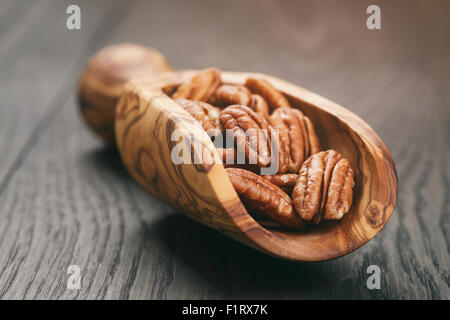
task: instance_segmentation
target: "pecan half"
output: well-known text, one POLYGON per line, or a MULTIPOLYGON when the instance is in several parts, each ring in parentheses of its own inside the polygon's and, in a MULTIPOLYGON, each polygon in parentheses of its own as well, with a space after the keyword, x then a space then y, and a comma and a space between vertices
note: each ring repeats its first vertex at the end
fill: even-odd
POLYGON ((267 180, 256 174, 246 170, 234 168, 227 168, 226 170, 233 186, 244 204, 250 211, 264 216, 276 221, 282 225, 291 228, 300 228, 304 226, 304 222, 296 213, 292 203, 292 199, 283 191, 278 187, 267 180))
POLYGON ((189 82, 181 84, 176 91, 172 96, 173 99, 181 98, 200 101, 208 101, 212 97, 214 93, 221 83, 220 71, 214 68, 210 68, 202 71, 191 79, 189 82))
POLYGON ((248 106, 250 101, 251 93, 245 86, 241 85, 237 85, 223 84, 216 90, 215 95, 215 102, 220 105, 225 106, 234 105, 236 104, 248 106))
POLYGON ((210 133, 215 132, 221 128, 219 120, 219 109, 205 102, 188 100, 189 99, 176 99, 175 102, 179 105, 190 114, 191 114, 193 118, 199 122, 204 130, 210 133))
POLYGON ((250 98, 250 100, 248 106, 257 113, 261 115, 267 120, 269 116, 269 108, 267 102, 260 95, 256 94, 252 94, 250 98))
POLYGON ((332 150, 327 150, 315 154, 305 161, 300 171, 299 176, 293 191, 292 195, 295 208, 302 219, 317 224, 324 220, 336 220, 340 219, 350 210, 353 194, 352 189, 354 185, 354 173, 349 161, 336 151, 332 150))
POLYGON ((262 116, 261 116, 248 107, 240 105, 233 105, 222 110, 219 116, 219 119, 227 134, 231 134, 236 144, 237 150, 243 153, 249 164, 255 163, 262 167, 265 167, 269 165, 271 161, 271 128, 262 116))
POLYGON ((277 129, 282 142, 280 151, 286 153, 289 163, 288 171, 294 173, 298 173, 303 162, 311 155, 320 151, 320 145, 312 123, 309 118, 303 115, 299 110, 291 108, 277 108, 269 118, 269 122, 273 129, 277 129))
POLYGON ((248 78, 246 81, 245 86, 253 93, 258 94, 263 97, 268 104, 271 111, 278 108, 285 107, 291 107, 288 101, 284 95, 270 84, 269 82, 264 79, 248 78))
POLYGON ((292 190, 295 185, 298 178, 298 174, 294 174, 290 173, 291 174, 286 174, 266 175, 261 176, 264 178, 288 193, 291 193, 292 190))

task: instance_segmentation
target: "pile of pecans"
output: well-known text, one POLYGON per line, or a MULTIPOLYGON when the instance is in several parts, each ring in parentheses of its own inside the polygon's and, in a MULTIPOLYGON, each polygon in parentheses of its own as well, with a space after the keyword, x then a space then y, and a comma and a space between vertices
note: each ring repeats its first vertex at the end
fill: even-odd
POLYGON ((322 151, 313 124, 310 119, 299 110, 292 107, 285 96, 264 79, 248 78, 244 85, 222 83, 219 70, 211 68, 200 72, 189 81, 165 92, 199 122, 205 131, 209 133, 218 131, 232 137, 234 144, 231 148, 217 148, 233 186, 247 209, 256 218, 264 218, 269 219, 284 227, 298 229, 310 224, 318 224, 324 220, 339 220, 351 209, 354 181, 354 173, 349 161, 335 150, 322 151), (271 166, 276 162, 276 171, 269 175, 260 175, 261 169, 271 166), (243 164, 235 161, 240 155, 247 161, 243 164))

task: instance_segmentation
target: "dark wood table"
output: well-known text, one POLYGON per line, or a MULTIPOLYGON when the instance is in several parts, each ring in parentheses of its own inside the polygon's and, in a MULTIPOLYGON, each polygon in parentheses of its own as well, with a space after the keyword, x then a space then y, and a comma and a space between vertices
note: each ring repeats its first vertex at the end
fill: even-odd
POLYGON ((450 36, 449 1, 166 1, 76 1, 81 7, 81 30, 67 30, 66 9, 73 1, 26 1, 1 0, 0 8, 0 297, 6 299, 111 299, 244 298, 307 299, 314 298, 449 299, 450 191, 450 36), (132 180, 123 167, 116 151, 104 148, 79 119, 75 97, 77 76, 89 57, 105 45, 124 41, 137 42, 159 48, 177 69, 216 66, 224 70, 261 72, 277 76, 309 89, 337 102, 356 113, 371 125, 384 141, 395 159, 399 180, 398 204, 387 226, 369 243, 345 257, 322 263, 296 264, 278 260, 246 247, 191 220, 151 197, 132 180), (381 30, 368 30, 366 26, 366 7, 375 2, 381 7, 381 30), (79 265, 82 277, 80 290, 67 289, 68 265, 79 265), (370 264, 381 268, 381 289, 368 290, 366 284, 370 264))

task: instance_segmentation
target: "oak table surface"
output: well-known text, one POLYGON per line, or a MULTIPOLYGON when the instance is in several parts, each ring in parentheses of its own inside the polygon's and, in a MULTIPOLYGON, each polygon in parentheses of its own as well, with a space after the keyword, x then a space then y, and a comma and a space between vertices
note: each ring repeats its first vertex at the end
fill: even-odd
POLYGON ((349 299, 398 299, 402 298, 449 299, 450 193, 450 37, 450 20, 445 16, 450 7, 449 1, 339 1, 104 1, 80 1, 82 30, 67 30, 66 9, 73 1, 25 1, 3 0, 0 6, 0 299, 238 299, 242 298, 265 299, 349 299), (176 69, 216 66, 222 70, 260 72, 276 76, 301 86, 339 103, 364 119, 382 138, 395 160, 399 182, 398 205, 384 229, 366 245, 345 257, 321 263, 297 264, 275 259, 247 247, 191 220, 150 196, 128 175, 114 149, 107 149, 85 128, 77 112, 75 94, 77 77, 89 57, 105 45, 126 41, 150 45, 161 51, 176 69), (374 3, 380 5, 382 30, 366 29, 366 7, 374 3), (67 289, 68 265, 79 265, 82 277, 80 290, 67 289), (366 284, 370 264, 381 268, 381 290, 369 290, 366 284))

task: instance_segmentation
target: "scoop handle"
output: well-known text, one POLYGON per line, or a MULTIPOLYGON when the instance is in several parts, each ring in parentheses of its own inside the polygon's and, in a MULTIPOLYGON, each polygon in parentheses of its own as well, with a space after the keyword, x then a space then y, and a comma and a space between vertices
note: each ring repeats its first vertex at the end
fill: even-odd
POLYGON ((115 107, 127 83, 132 80, 152 80, 154 76, 163 72, 172 71, 172 67, 168 63, 165 57, 158 51, 152 48, 132 43, 121 43, 104 48, 91 57, 87 65, 81 74, 78 85, 78 103, 81 115, 88 127, 108 145, 115 145, 114 127, 115 107))

